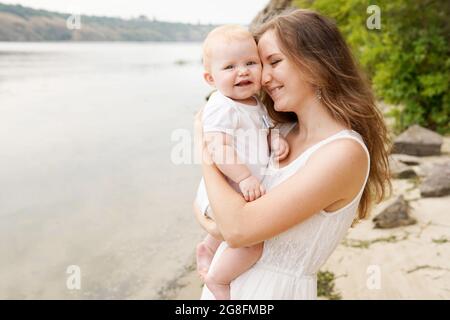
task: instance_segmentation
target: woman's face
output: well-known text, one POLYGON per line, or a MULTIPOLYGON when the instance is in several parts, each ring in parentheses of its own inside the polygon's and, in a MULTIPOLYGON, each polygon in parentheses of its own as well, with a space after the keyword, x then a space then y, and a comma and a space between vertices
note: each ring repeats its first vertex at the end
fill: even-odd
POLYGON ((290 111, 297 112, 311 99, 315 97, 313 87, 304 80, 304 75, 298 66, 282 53, 278 44, 277 37, 273 30, 268 30, 263 34, 258 43, 258 49, 263 67, 261 81, 263 88, 270 96, 274 102, 274 107, 276 111, 286 112, 290 111))

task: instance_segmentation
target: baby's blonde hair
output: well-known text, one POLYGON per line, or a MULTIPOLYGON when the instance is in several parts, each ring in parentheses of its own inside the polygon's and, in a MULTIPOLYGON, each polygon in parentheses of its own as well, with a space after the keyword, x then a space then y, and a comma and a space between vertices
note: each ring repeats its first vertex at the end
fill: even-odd
POLYGON ((229 42, 237 40, 254 39, 252 34, 245 28, 239 25, 228 24, 217 27, 211 31, 209 33, 203 43, 203 63, 205 70, 209 71, 212 53, 212 48, 219 42, 229 42))

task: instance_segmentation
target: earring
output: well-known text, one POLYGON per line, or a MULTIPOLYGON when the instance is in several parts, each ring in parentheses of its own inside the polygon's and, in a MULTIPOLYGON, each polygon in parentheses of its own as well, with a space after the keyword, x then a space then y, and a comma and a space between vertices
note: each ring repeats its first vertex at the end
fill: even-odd
POLYGON ((322 98, 322 93, 320 88, 317 88, 316 91, 316 98, 319 100, 323 99, 322 98))

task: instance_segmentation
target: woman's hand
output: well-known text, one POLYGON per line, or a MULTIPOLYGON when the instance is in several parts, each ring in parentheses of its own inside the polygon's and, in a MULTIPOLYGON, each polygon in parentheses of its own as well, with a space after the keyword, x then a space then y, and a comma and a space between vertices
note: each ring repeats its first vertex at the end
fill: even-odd
POLYGON ((216 223, 211 219, 202 214, 201 210, 200 210, 196 204, 194 202, 193 209, 197 220, 203 228, 206 231, 212 236, 218 240, 223 241, 224 239, 222 235, 217 227, 216 223))

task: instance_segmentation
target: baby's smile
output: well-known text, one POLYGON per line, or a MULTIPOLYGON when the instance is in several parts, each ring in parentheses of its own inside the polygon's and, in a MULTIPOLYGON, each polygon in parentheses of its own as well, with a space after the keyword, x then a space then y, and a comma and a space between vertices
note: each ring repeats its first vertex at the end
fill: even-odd
POLYGON ((244 87, 242 86, 247 86, 253 84, 253 82, 248 80, 242 80, 235 84, 235 86, 244 87))

